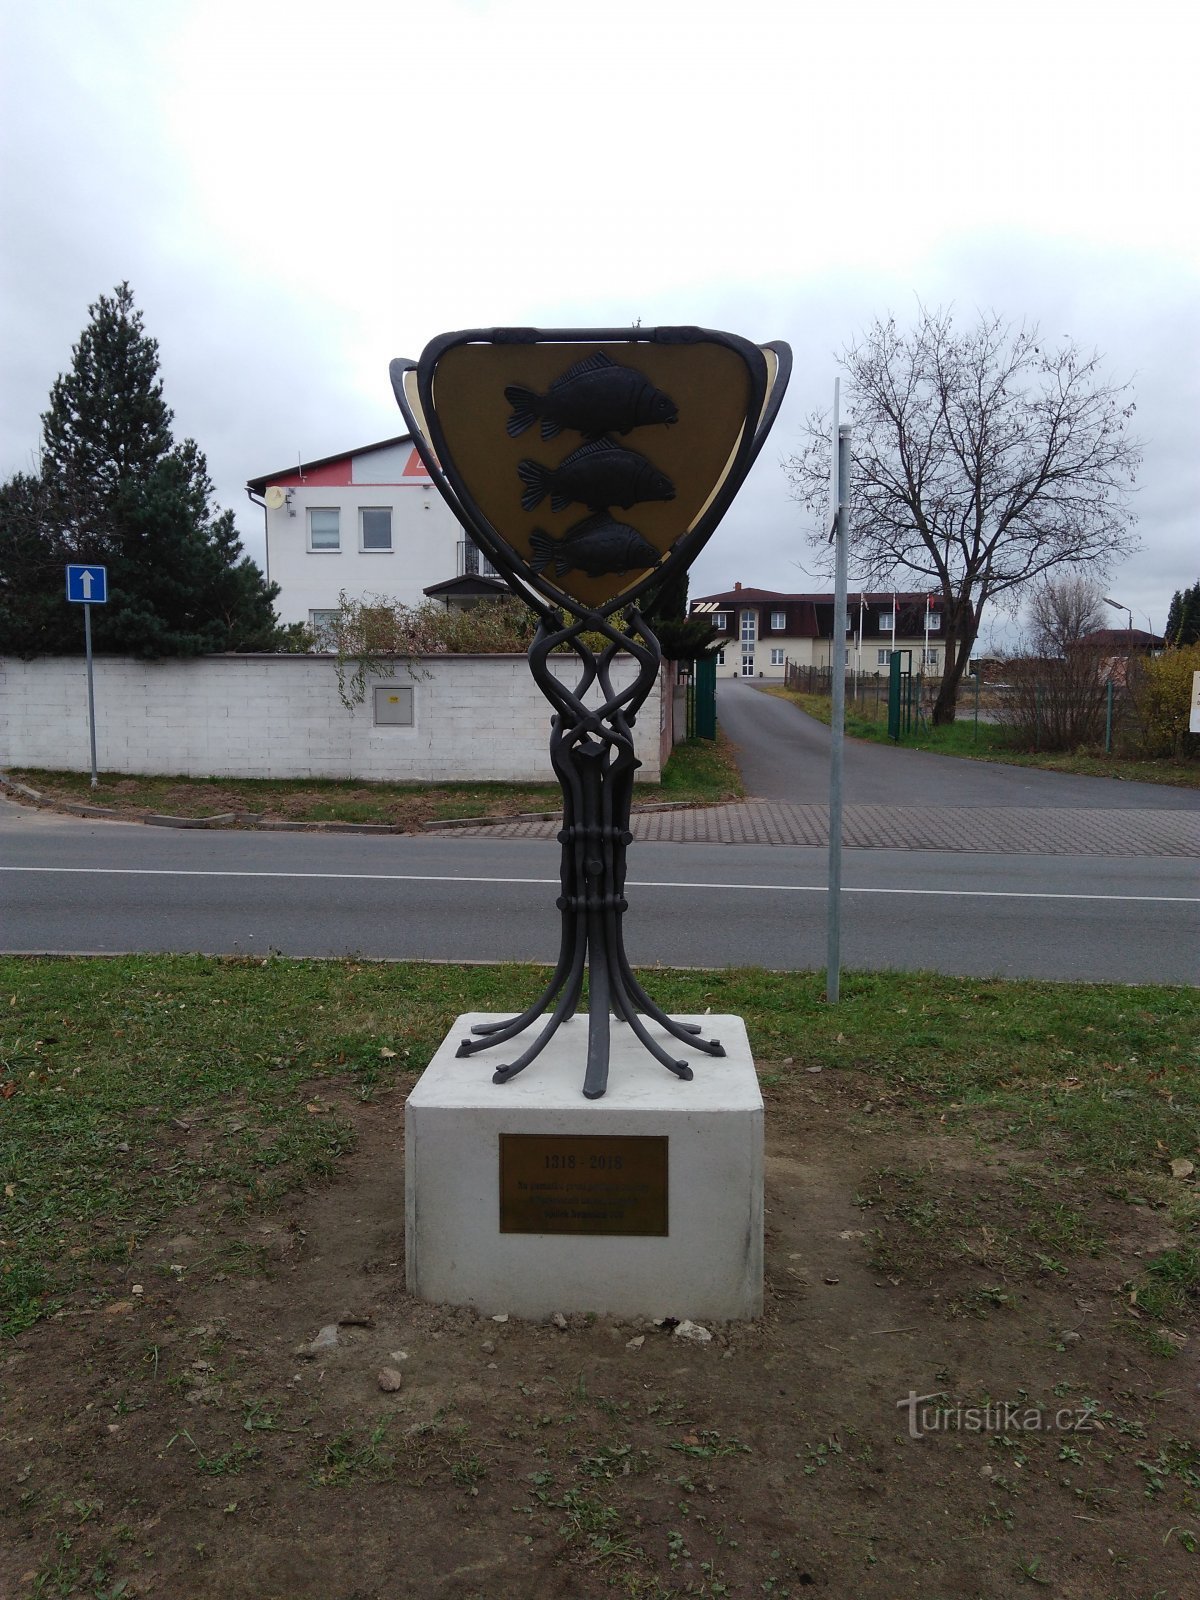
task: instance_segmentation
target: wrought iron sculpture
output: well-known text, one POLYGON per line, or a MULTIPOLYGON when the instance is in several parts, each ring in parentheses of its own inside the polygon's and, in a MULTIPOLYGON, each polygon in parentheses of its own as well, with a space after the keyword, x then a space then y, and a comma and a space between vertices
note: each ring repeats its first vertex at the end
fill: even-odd
POLYGON ((540 621, 528 655, 533 677, 553 708, 549 758, 563 790, 559 957, 551 980, 534 1004, 508 1021, 478 1026, 457 1052, 466 1057, 508 1042, 544 1021, 530 1044, 492 1075, 503 1084, 530 1064, 579 1005, 586 973, 589 987, 589 1033, 583 1094, 598 1099, 607 1088, 611 1013, 629 1025, 646 1049, 681 1079, 692 1079, 692 1068, 649 1033, 644 1018, 709 1056, 724 1055, 721 1043, 663 1013, 638 982, 624 949, 626 857, 636 758, 632 731, 639 711, 657 680, 662 651, 635 602, 648 590, 668 583, 690 565, 721 519, 763 444, 782 400, 790 371, 790 350, 779 343, 759 347, 733 335, 693 327, 623 330, 475 329, 439 336, 417 361, 392 361, 392 384, 424 465, 457 517, 540 621), (534 458, 527 434, 537 422, 543 446, 567 432, 570 449, 554 464, 534 458), (564 651, 575 657, 579 675, 571 687, 552 669, 564 651), (635 662, 634 680, 618 690, 613 667, 622 654, 635 662), (606 641, 598 651, 586 636, 598 634, 606 641), (638 449, 621 442, 636 431, 638 449))

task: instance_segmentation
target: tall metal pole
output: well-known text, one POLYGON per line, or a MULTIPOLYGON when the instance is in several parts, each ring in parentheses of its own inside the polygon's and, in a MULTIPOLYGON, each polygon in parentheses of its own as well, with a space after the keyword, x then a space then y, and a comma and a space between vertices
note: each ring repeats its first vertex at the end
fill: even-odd
POLYGON ((831 644, 832 692, 829 839, 827 957, 826 999, 829 1004, 837 1004, 840 993, 840 907, 842 851, 842 799, 845 697, 845 654, 851 442, 851 426, 838 424, 836 431, 835 465, 836 483, 834 626, 831 644))
POLYGON ((91 605, 85 602, 83 606, 85 627, 85 644, 91 764, 91 772, 90 787, 95 790, 98 786, 97 756, 94 699, 92 639, 91 626, 91 605))

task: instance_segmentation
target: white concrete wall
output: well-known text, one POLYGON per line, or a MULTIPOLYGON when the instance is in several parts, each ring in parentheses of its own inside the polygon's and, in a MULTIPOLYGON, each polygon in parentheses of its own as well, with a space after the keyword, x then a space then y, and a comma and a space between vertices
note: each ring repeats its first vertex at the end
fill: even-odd
MULTIPOLYGON (((282 778, 315 776, 388 781, 554 781, 548 754, 550 706, 535 686, 525 656, 441 656, 374 681, 413 686, 414 726, 375 727, 370 685, 366 703, 349 713, 339 699, 334 659, 327 656, 228 655, 153 663, 102 657, 94 662, 98 766, 108 772, 282 778)), ((85 666, 83 658, 42 658, 27 662, 0 657, 0 766, 86 771, 90 769, 85 666)), ((664 723, 661 677, 635 724, 640 781, 658 781, 664 723)), ((617 689, 631 681, 633 663, 619 660, 612 675, 617 689)), ((554 667, 569 684, 576 680, 571 658, 563 657, 554 667)))

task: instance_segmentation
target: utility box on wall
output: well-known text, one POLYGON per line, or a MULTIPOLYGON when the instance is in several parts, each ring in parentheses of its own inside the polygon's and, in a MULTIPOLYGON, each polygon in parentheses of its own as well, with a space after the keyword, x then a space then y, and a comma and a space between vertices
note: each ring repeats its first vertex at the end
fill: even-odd
POLYGON ((377 726, 393 726, 412 727, 414 722, 413 705, 413 690, 411 686, 381 685, 374 688, 374 721, 377 726))

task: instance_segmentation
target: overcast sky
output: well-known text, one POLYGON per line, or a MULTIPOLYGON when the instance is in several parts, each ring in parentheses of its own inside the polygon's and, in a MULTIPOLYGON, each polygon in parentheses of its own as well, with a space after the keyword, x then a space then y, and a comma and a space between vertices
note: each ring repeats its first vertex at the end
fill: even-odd
POLYGON ((918 302, 994 311, 1103 352, 1108 373, 1134 385, 1145 452, 1136 504, 1142 553, 1108 575, 1106 592, 1132 608, 1134 625, 1162 628, 1171 593, 1200 578, 1200 219, 1194 40, 1183 4, 863 3, 845 6, 739 0, 610 0, 595 8, 540 0, 342 0, 338 6, 268 0, 2 0, 2 476, 31 465, 50 386, 87 321, 88 304, 126 278, 156 340, 177 434, 195 437, 251 554, 262 560, 262 521, 243 493, 247 478, 402 432, 386 369, 445 329, 498 324, 561 326, 697 323, 794 346, 793 386, 763 457, 693 573, 693 595, 742 583, 786 590, 822 587, 779 461, 797 445, 802 415, 831 398, 836 351, 879 314, 909 321, 918 302))

